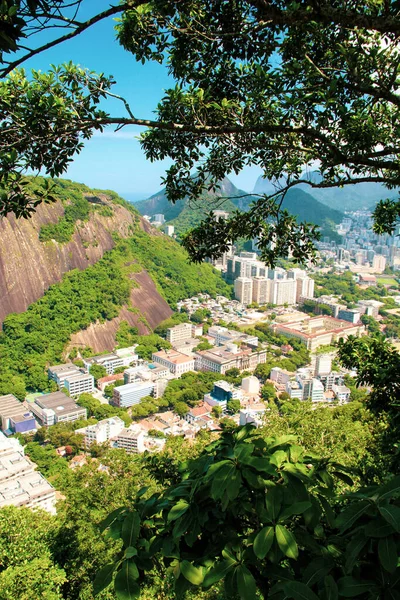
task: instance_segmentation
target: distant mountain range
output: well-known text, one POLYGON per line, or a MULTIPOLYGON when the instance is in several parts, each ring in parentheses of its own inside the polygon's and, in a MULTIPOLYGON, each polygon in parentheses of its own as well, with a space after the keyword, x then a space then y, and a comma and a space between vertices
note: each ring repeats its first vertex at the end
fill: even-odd
MULTIPOLYGON (((334 206, 340 211, 350 210, 370 209, 374 208, 378 201, 382 199, 396 197, 399 191, 394 190, 389 190, 379 183, 361 183, 356 185, 349 185, 342 188, 313 188, 306 184, 300 184, 293 189, 301 190, 312 196, 321 203, 329 207, 334 206)), ((268 194, 273 193, 276 189, 271 181, 260 176, 257 180, 254 189, 254 193, 264 193, 268 194)), ((319 183, 323 179, 318 171, 313 171, 302 174, 301 178, 309 180, 315 183, 319 183)))
MULTIPOLYGON (((185 200, 172 204, 167 199, 165 189, 147 199, 136 203, 135 206, 142 215, 153 216, 160 213, 164 215, 166 222, 175 226, 178 235, 197 225, 210 210, 217 209, 232 212, 237 209, 247 210, 252 202, 257 198, 237 188, 227 177, 220 183, 220 189, 218 193, 206 192, 196 202, 185 200), (221 197, 227 198, 221 201, 221 197)), ((334 225, 342 220, 343 214, 338 210, 333 209, 320 202, 313 196, 303 190, 294 188, 287 193, 283 205, 289 212, 297 216, 300 221, 309 221, 321 226, 323 234, 333 237, 334 225)))

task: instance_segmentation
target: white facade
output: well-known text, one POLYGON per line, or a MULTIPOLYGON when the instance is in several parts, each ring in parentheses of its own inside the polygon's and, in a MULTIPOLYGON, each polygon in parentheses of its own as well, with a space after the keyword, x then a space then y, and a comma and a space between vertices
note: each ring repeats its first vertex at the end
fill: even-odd
POLYGON ((235 298, 242 304, 247 306, 252 303, 253 287, 253 280, 249 277, 240 277, 235 280, 234 284, 234 288, 235 298))
POLYGON ((93 425, 81 429, 75 430, 75 433, 79 433, 85 435, 85 444, 89 446, 94 443, 100 444, 104 443, 117 436, 125 427, 124 422, 118 417, 112 417, 107 419, 104 419, 93 425))
POLYGON ((56 513, 55 505, 56 501, 55 490, 43 476, 34 470, 36 465, 24 456, 24 450, 20 443, 15 439, 8 439, 0 432, 0 508, 8 505, 21 506, 32 508, 40 508, 52 514, 56 513))
POLYGON ((331 372, 332 364, 332 359, 331 355, 327 354, 316 355, 315 364, 315 375, 319 376, 328 374, 331 372))
POLYGON ((253 280, 252 297, 252 301, 260 305, 266 304, 270 303, 271 279, 263 277, 254 277, 253 280))
POLYGON ((92 393, 95 387, 93 375, 87 374, 83 374, 79 373, 78 375, 69 376, 65 377, 64 383, 64 387, 68 390, 70 396, 74 396, 79 395, 83 393, 92 393))
POLYGON ((113 353, 113 354, 95 356, 83 360, 85 367, 90 370, 90 367, 95 364, 103 366, 105 368, 108 375, 114 374, 114 371, 116 368, 124 366, 124 360, 117 355, 113 353))
POLYGON ((171 344, 192 338, 192 323, 182 323, 175 326, 167 329, 166 338, 171 344))
POLYGON ((349 402, 350 398, 351 391, 350 390, 347 386, 341 385, 337 385, 333 384, 332 386, 332 390, 335 395, 335 396, 339 401, 341 403, 345 403, 349 402))
POLYGON ((129 428, 122 430, 119 434, 116 441, 116 446, 120 449, 124 449, 128 453, 139 453, 144 452, 145 448, 144 441, 145 435, 138 425, 134 425, 129 428))
POLYGON ((138 404, 143 397, 153 395, 155 385, 152 381, 144 382, 140 381, 125 385, 116 387, 114 387, 112 404, 121 408, 126 408, 138 404))
POLYGON ((279 384, 286 384, 290 379, 292 375, 291 373, 279 367, 273 367, 271 370, 269 378, 273 381, 279 384))
POLYGON ((285 304, 292 305, 296 303, 296 280, 290 279, 275 279, 271 281, 271 287, 270 300, 271 304, 280 306, 285 304))
POLYGON ((306 276, 302 277, 296 278, 296 303, 300 303, 300 297, 306 298, 310 298, 310 299, 314 298, 314 288, 315 284, 314 280, 306 276))
POLYGON ((165 351, 163 350, 156 353, 153 353, 152 358, 153 362, 160 364, 164 366, 171 371, 174 375, 178 377, 187 372, 193 371, 195 366, 195 362, 194 358, 189 357, 177 351, 171 350, 165 351))
POLYGON ((260 382, 257 377, 253 376, 248 376, 250 377, 243 378, 241 383, 241 387, 245 392, 255 394, 259 394, 260 390, 260 382))

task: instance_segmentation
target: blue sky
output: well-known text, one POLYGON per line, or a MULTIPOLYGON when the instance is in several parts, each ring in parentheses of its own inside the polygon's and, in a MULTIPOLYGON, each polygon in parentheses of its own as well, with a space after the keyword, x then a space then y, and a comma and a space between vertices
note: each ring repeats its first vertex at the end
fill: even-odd
MULTIPOLYGON (((111 18, 94 26, 86 32, 35 57, 23 65, 27 69, 36 69, 47 70, 50 64, 59 64, 70 60, 92 70, 114 76, 117 82, 112 92, 123 96, 128 100, 134 114, 141 118, 151 118, 158 101, 162 98, 164 90, 175 84, 169 76, 166 67, 154 63, 140 64, 116 42, 114 30, 115 23, 111 18)), ((105 189, 112 189, 135 200, 146 197, 158 191, 161 186, 161 179, 169 163, 165 161, 153 163, 146 160, 142 151, 137 137, 143 129, 139 127, 127 127, 115 134, 112 128, 107 128, 103 134, 96 134, 85 146, 84 150, 77 156, 64 177, 85 183, 90 186, 105 189)), ((240 188, 251 191, 261 170, 249 167, 238 176, 232 176, 231 180, 240 188)), ((107 8, 111 3, 104 0, 85 0, 79 18, 82 20, 107 8)), ((112 100, 104 108, 115 116, 126 116, 125 110, 121 102, 112 100)))

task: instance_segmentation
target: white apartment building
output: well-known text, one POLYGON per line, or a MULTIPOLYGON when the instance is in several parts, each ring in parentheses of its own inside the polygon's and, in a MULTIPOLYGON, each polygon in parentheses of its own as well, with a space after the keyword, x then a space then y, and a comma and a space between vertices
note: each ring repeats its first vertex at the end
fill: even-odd
POLYGON ((190 357, 178 351, 174 350, 162 350, 153 354, 152 357, 153 362, 163 365, 177 377, 181 376, 184 373, 194 370, 195 365, 195 361, 193 357, 190 357))
POLYGON ((332 390, 335 395, 335 396, 339 401, 342 404, 349 402, 350 398, 351 390, 346 386, 333 384, 332 386, 332 390))
POLYGON ((289 395, 291 399, 295 398, 301 400, 303 399, 303 390, 299 383, 295 380, 291 380, 286 382, 286 391, 289 395))
POLYGON ((167 329, 166 335, 166 339, 172 344, 186 340, 192 338, 192 324, 188 323, 183 323, 167 329))
POLYGON ((95 424, 81 429, 75 430, 75 433, 84 435, 86 447, 94 443, 100 444, 104 443, 117 436, 125 428, 124 422, 119 417, 115 416, 102 420, 95 424))
POLYGON ((296 280, 290 279, 275 279, 271 281, 271 285, 270 300, 271 304, 279 306, 285 304, 292 305, 296 303, 296 292, 297 288, 296 284, 296 280))
POLYGON ((174 234, 174 226, 168 225, 166 225, 164 229, 164 233, 169 236, 172 237, 174 234))
POLYGON ((48 378, 56 382, 60 390, 65 386, 65 378, 73 376, 82 374, 82 371, 78 369, 78 367, 72 363, 65 363, 67 364, 55 365, 48 368, 48 378))
POLYGON ((270 296, 271 286, 272 280, 264 277, 254 277, 253 280, 252 297, 252 301, 260 305, 266 304, 270 303, 270 296))
POLYGON ((299 303, 301 297, 306 298, 314 298, 314 290, 315 284, 314 280, 306 276, 302 277, 296 278, 296 303, 299 303))
POLYGON ((246 306, 252 303, 253 287, 253 280, 249 277, 240 277, 235 280, 234 285, 234 289, 235 297, 240 303, 246 306))
POLYGON ((75 375, 70 376, 66 376, 64 380, 64 387, 67 389, 70 396, 75 396, 79 395, 83 393, 89 393, 93 392, 95 388, 93 375, 88 374, 84 374, 80 373, 75 375))
POLYGON ((113 398, 111 403, 115 406, 122 408, 126 408, 138 404, 143 397, 148 396, 153 396, 155 385, 152 381, 138 381, 133 383, 121 386, 115 387, 113 393, 113 398))
POLYGON ((315 375, 318 376, 327 375, 331 372, 332 368, 332 356, 329 354, 323 354, 315 356, 315 375))
POLYGON ((43 476, 34 470, 36 466, 34 463, 24 456, 24 450, 20 443, 15 439, 9 439, 0 432, 0 508, 9 505, 20 507, 22 506, 30 508, 40 508, 52 514, 56 513, 55 505, 56 501, 55 490, 43 476))
POLYGON ((278 384, 286 384, 290 379, 293 375, 294 374, 290 372, 283 369, 279 367, 273 367, 271 370, 269 379, 277 383, 278 384))
POLYGON ((113 353, 112 354, 102 355, 91 357, 83 360, 85 367, 88 369, 95 364, 103 366, 106 370, 107 374, 114 374, 114 370, 119 367, 124 366, 124 359, 120 357, 117 354, 113 353))
POLYGON ((385 256, 378 254, 374 256, 373 260, 372 265, 374 272, 378 273, 382 273, 385 269, 386 265, 386 260, 385 256))
POLYGON ((144 442, 145 434, 138 425, 134 425, 129 428, 125 428, 119 433, 116 442, 116 447, 120 449, 124 449, 128 453, 139 453, 144 452, 145 448, 144 442))
POLYGON ((119 349, 115 350, 115 355, 124 361, 122 366, 126 366, 127 367, 133 363, 137 362, 139 359, 138 354, 137 356, 136 351, 137 343, 133 346, 119 349))

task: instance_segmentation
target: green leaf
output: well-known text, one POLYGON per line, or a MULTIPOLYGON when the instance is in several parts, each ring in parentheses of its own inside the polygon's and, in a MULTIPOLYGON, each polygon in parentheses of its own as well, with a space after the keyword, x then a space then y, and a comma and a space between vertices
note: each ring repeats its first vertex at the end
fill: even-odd
POLYGON ((137 569, 136 564, 127 560, 122 563, 121 568, 116 575, 114 582, 114 589, 118 600, 136 600, 140 595, 140 588, 136 581, 137 575, 137 569))
POLYGON ((177 519, 181 516, 188 510, 189 506, 188 502, 185 500, 179 500, 178 503, 173 506, 170 510, 168 514, 167 521, 169 522, 173 521, 177 519))
POLYGON ((366 544, 368 540, 362 531, 361 533, 357 535, 350 541, 346 547, 345 552, 346 559, 345 566, 345 572, 350 574, 359 554, 366 544))
POLYGON ((100 531, 103 531, 113 523, 125 509, 121 507, 117 509, 116 509, 109 514, 100 524, 99 527, 100 531))
POLYGON ((121 536, 124 543, 125 547, 129 547, 134 546, 138 536, 140 529, 140 519, 139 514, 135 511, 128 514, 124 520, 122 527, 121 536))
POLYGON ((381 538, 390 535, 395 531, 393 527, 386 522, 383 518, 379 516, 367 524, 364 529, 366 537, 370 537, 381 538))
POLYGON ((198 568, 193 565, 188 561, 185 560, 180 563, 180 569, 183 576, 192 584, 197 586, 202 584, 204 578, 202 569, 198 568))
POLYGON ((280 468, 282 464, 288 460, 287 453, 282 450, 277 450, 270 458, 270 463, 274 465, 278 468, 280 468))
POLYGON ((238 496, 242 481, 242 479, 240 471, 236 469, 228 482, 226 489, 227 494, 230 501, 232 501, 238 496))
POLYGON ((328 600, 337 600, 338 598, 338 587, 335 581, 331 575, 329 575, 324 578, 325 592, 325 599, 328 600))
POLYGON ((222 498, 225 492, 230 479, 233 475, 236 469, 231 461, 230 464, 222 467, 215 475, 212 482, 211 487, 211 495, 213 499, 217 499, 222 498))
POLYGON ((285 519, 293 515, 299 515, 303 513, 311 507, 311 502, 307 501, 303 502, 297 502, 286 508, 280 513, 279 518, 280 521, 285 519))
POLYGON ((338 588, 340 595, 346 598, 358 596, 359 595, 370 591, 372 586, 371 582, 358 580, 350 576, 339 578, 338 583, 338 588))
POLYGON ((107 587, 111 584, 114 571, 116 567, 116 563, 110 563, 102 567, 97 573, 93 585, 93 591, 94 595, 98 594, 107 587))
POLYGON ((279 515, 280 510, 282 501, 283 493, 280 487, 276 486, 268 489, 266 493, 266 497, 265 501, 267 512, 269 517, 272 521, 276 521, 279 515))
POLYGON ((276 538, 280 549, 286 556, 290 558, 297 559, 298 555, 298 547, 295 539, 293 535, 287 528, 282 525, 276 525, 276 538))
POLYGON ((351 477, 350 478, 347 474, 337 471, 335 471, 331 474, 334 475, 345 483, 349 485, 349 486, 353 486, 354 484, 354 482, 351 477))
POLYGON ((302 579, 305 584, 310 587, 316 583, 324 579, 325 576, 329 573, 332 568, 334 564, 332 560, 328 558, 318 557, 310 562, 307 566, 304 572, 302 579))
POLYGON ((397 549, 396 544, 393 537, 390 536, 385 538, 380 539, 378 545, 378 554, 380 562, 384 569, 390 573, 392 573, 396 570, 398 561, 397 549))
POLYGON ((383 499, 395 496, 400 495, 400 476, 397 476, 382 486, 377 489, 379 499, 383 499))
POLYGON ((239 595, 242 600, 256 600, 256 584, 254 578, 250 572, 243 564, 236 567, 237 589, 239 595))
POLYGON ((254 540, 253 548, 255 556, 260 559, 264 559, 271 547, 275 536, 275 532, 273 527, 267 526, 262 529, 257 535, 254 540))
POLYGON ((321 504, 327 520, 330 527, 335 527, 335 514, 331 506, 328 501, 324 496, 320 495, 318 495, 318 499, 321 504))
POLYGON ((361 500, 361 501, 351 504, 341 513, 339 515, 336 520, 336 526, 342 533, 352 526, 369 508, 372 505, 366 500, 361 500))
POLYGON ((295 581, 291 581, 289 582, 285 582, 283 586, 285 594, 287 598, 291 598, 295 600, 318 600, 318 597, 314 593, 308 586, 303 583, 295 581))
POLYGON ((129 546, 131 547, 126 548, 125 553, 125 558, 132 558, 132 557, 137 555, 137 550, 135 547, 129 546))
POLYGON ((400 508, 392 505, 385 506, 379 506, 379 510, 383 518, 398 532, 400 532, 400 508))
POLYGON ((225 560, 215 564, 206 574, 203 581, 202 586, 204 587, 208 587, 212 585, 220 580, 230 571, 234 568, 236 563, 229 560, 225 560))

